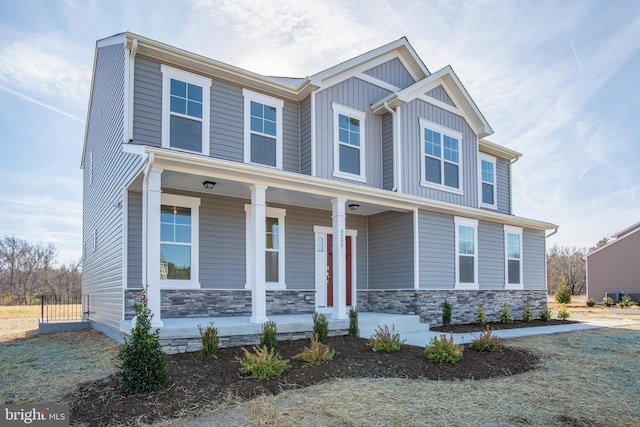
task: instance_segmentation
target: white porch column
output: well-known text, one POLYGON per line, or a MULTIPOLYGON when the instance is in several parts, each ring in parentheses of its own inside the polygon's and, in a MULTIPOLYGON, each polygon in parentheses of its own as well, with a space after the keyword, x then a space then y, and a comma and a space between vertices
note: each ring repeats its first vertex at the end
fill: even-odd
POLYGON ((346 203, 346 199, 340 198, 331 198, 332 208, 333 247, 333 312, 332 317, 336 319, 348 319, 346 308, 346 218, 345 209, 346 203))
POLYGON ((256 323, 263 323, 267 321, 266 312, 266 271, 265 260, 266 238, 266 192, 267 186, 261 185, 251 185, 251 227, 252 239, 247 238, 247 251, 253 259, 253 268, 251 272, 251 277, 247 278, 252 286, 252 315, 249 322, 256 323), (248 247, 250 243, 254 243, 252 247, 248 247))
POLYGON ((161 196, 161 181, 162 169, 152 168, 145 175, 143 189, 143 243, 142 247, 143 263, 142 276, 143 284, 147 286, 147 303, 149 308, 153 314, 152 327, 162 327, 161 312, 160 269, 160 218, 161 196))

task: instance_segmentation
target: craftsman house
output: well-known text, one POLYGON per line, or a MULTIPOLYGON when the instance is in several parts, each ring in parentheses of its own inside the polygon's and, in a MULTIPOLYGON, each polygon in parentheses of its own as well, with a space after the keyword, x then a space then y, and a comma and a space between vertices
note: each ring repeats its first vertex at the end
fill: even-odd
POLYGON ((450 66, 431 73, 404 37, 303 79, 263 76, 130 33, 122 33, 97 42, 82 161, 84 177, 83 257, 83 292, 89 295, 91 325, 118 340, 130 330, 134 297, 143 283, 148 285, 148 302, 159 328, 169 319, 246 317, 246 323, 260 324, 275 315, 326 312, 330 319, 345 319, 351 306, 362 312, 416 314, 427 323, 440 323, 442 301, 454 302, 454 321, 471 321, 480 301, 495 318, 506 301, 517 315, 528 300, 535 311, 546 302, 545 233, 557 226, 512 215, 511 167, 522 154, 484 139, 494 132, 450 66))

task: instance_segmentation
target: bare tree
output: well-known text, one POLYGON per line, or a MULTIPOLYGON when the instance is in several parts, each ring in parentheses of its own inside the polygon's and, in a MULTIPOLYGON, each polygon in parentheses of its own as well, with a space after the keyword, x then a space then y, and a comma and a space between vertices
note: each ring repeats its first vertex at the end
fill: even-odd
POLYGON ((582 293, 586 290, 586 262, 585 260, 586 250, 573 247, 569 247, 554 245, 550 250, 547 256, 547 275, 548 291, 553 294, 561 283, 566 283, 569 287, 573 295, 578 295, 582 293))

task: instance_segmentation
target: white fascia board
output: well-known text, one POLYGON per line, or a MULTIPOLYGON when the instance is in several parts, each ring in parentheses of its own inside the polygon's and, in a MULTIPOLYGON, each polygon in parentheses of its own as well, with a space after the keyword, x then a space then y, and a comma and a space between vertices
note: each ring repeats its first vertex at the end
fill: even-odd
POLYGON ((504 159, 512 161, 522 157, 523 154, 500 145, 494 143, 484 139, 479 139, 479 150, 483 153, 489 154, 498 158, 504 159))
POLYGON ((127 37, 128 33, 120 33, 97 41, 96 45, 98 49, 99 48, 120 44, 125 44, 127 41, 127 37))

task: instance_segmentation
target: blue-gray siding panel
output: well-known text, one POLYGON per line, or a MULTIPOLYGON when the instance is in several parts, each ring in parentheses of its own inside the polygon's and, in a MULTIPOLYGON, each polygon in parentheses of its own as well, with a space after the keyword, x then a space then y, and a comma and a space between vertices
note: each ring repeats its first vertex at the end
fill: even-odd
POLYGON ((419 245, 420 289, 453 289, 455 282, 455 239, 454 221, 452 216, 422 211, 418 213, 419 245))
POLYGON ((128 192, 127 243, 127 287, 138 289, 142 284, 142 193, 130 191, 128 192))
POLYGON ((523 232, 523 272, 524 288, 528 290, 546 290, 546 240, 544 231, 539 231, 524 229, 523 232))
POLYGON ((416 82, 398 58, 395 58, 384 63, 365 71, 364 74, 366 74, 402 89, 416 82))
POLYGON ((387 190, 392 190, 394 186, 394 181, 393 172, 394 167, 393 160, 393 117, 388 113, 382 116, 382 157, 383 179, 383 188, 387 190))
POLYGON ((451 106, 455 107, 454 103, 446 92, 442 86, 439 86, 435 88, 426 93, 426 95, 434 98, 451 106))
POLYGON ((369 289, 414 289, 414 253, 413 212, 401 213, 389 211, 369 217, 369 260, 370 264, 369 271, 370 275, 369 284, 369 289))
POLYGON ((151 60, 143 56, 139 56, 135 58, 134 75, 133 129, 133 138, 135 143, 157 146, 161 145, 162 96, 162 80, 159 63, 151 60))
POLYGON ((300 104, 290 101, 285 101, 283 111, 283 170, 299 173, 300 169, 300 104))
POLYGON ((370 279, 369 268, 369 253, 368 226, 367 217, 359 215, 351 215, 347 214, 346 223, 347 228, 357 230, 356 247, 357 252, 356 256, 357 260, 357 283, 355 283, 356 288, 360 290, 368 288, 370 279))
POLYGON ((402 154, 402 174, 403 192, 409 194, 456 204, 477 207, 478 196, 477 175, 477 137, 462 117, 420 100, 414 100, 401 107, 401 140, 403 145, 402 154), (460 165, 462 173, 461 182, 464 195, 460 195, 440 190, 420 186, 423 144, 420 132, 420 117, 435 123, 462 133, 462 137, 460 153, 461 161, 460 165))
POLYGON ((300 107, 300 172, 307 175, 311 175, 311 97, 309 96, 302 101, 300 107))
POLYGON ((504 289, 505 285, 505 278, 504 235, 503 226, 499 224, 480 221, 478 227, 478 263, 479 289, 504 289))
POLYGON ((511 194, 509 187, 510 185, 509 173, 510 175, 510 161, 502 159, 497 159, 496 170, 496 179, 497 203, 498 211, 505 214, 511 214, 510 210, 511 206, 510 200, 511 194))
POLYGON ((244 101, 241 87, 225 81, 214 79, 212 82, 210 119, 211 127, 211 142, 210 155, 213 157, 240 162, 244 162, 244 101))

